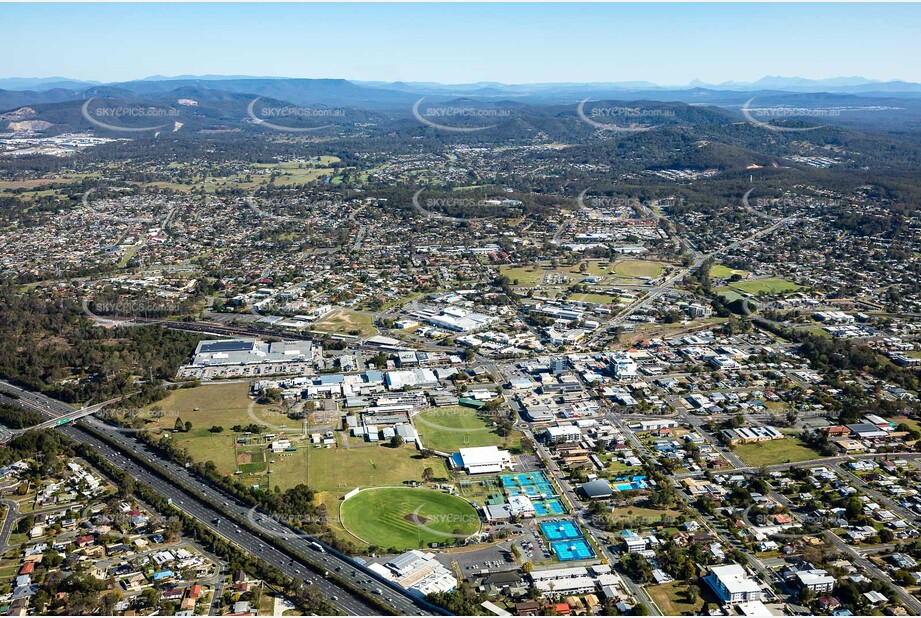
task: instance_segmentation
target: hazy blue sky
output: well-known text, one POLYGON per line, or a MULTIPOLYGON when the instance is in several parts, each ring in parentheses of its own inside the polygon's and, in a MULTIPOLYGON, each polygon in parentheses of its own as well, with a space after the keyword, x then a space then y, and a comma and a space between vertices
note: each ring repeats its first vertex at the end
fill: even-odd
POLYGON ((369 80, 441 81, 568 82, 646 80, 664 84, 683 84, 697 77, 708 82, 751 81, 766 75, 810 77, 853 76, 921 81, 921 4, 493 4, 0 4, 0 77, 34 77, 59 76, 106 81, 135 79, 157 74, 233 74, 369 80))

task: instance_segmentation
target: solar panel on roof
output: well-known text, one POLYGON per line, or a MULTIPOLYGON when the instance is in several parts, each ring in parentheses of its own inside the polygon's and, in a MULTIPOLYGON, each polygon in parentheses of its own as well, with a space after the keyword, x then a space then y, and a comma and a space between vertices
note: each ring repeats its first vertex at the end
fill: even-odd
POLYGON ((233 351, 248 351, 253 349, 255 342, 248 340, 232 340, 230 341, 224 341, 204 342, 201 344, 200 353, 230 352, 233 351))

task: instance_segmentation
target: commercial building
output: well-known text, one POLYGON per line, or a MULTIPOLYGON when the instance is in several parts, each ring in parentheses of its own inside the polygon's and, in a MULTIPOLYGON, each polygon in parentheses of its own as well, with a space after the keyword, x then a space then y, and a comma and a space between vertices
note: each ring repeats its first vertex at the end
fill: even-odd
POLYGON ((546 442, 550 444, 557 444, 579 442, 582 438, 582 433, 580 428, 575 425, 561 425, 563 426, 546 427, 542 435, 546 442))
POLYGON ((427 553, 416 550, 411 550, 382 565, 378 564, 373 564, 368 567, 384 577, 393 581, 417 597, 423 597, 429 594, 449 592, 455 589, 457 585, 457 580, 451 571, 437 560, 435 554, 427 553))
POLYGON ((637 363, 627 353, 617 352, 611 355, 609 361, 613 374, 617 379, 622 380, 633 379, 637 377, 638 369, 637 363))
POLYGON ((732 445, 762 442, 785 438, 785 435, 773 427, 769 426, 755 426, 755 427, 732 429, 726 429, 722 431, 725 441, 732 445))
POLYGON ((228 340, 204 340, 199 342, 194 353, 191 363, 180 368, 178 376, 184 378, 192 378, 207 379, 240 376, 261 376, 290 374, 301 375, 309 373, 312 369, 314 361, 321 357, 322 349, 314 345, 309 341, 287 341, 265 342, 254 339, 232 339, 228 340))
POLYGON ((501 450, 494 446, 484 446, 486 447, 462 448, 449 459, 452 466, 463 468, 470 474, 496 473, 506 469, 514 468, 511 455, 508 451, 501 450))
POLYGON ((757 582, 749 577, 744 568, 738 564, 729 564, 727 565, 711 567, 711 572, 703 578, 708 585, 724 604, 733 604, 751 601, 761 601, 761 589, 757 582))

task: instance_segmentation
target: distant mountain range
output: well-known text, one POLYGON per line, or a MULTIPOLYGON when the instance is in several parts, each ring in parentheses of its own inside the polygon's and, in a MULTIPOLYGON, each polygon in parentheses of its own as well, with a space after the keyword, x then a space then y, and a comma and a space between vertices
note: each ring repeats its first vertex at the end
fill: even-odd
POLYGON ((50 123, 56 131, 94 129, 80 109, 91 100, 114 100, 183 111, 178 121, 187 133, 199 130, 245 130, 255 127, 250 109, 257 98, 282 110, 284 105, 333 110, 349 110, 349 114, 329 115, 332 126, 404 120, 414 122, 415 107, 424 99, 423 107, 449 104, 490 107, 508 112, 508 118, 499 124, 513 124, 523 118, 541 118, 554 113, 573 115, 576 104, 585 101, 610 101, 625 105, 647 104, 656 106, 677 103, 698 107, 722 108, 738 119, 747 103, 755 99, 753 106, 835 109, 830 123, 853 126, 885 123, 889 129, 916 130, 921 126, 921 84, 902 82, 876 82, 857 77, 843 77, 821 80, 796 78, 766 77, 750 84, 726 83, 713 85, 700 82, 681 87, 664 87, 649 82, 510 84, 483 82, 464 84, 444 84, 428 82, 361 82, 348 80, 206 75, 169 77, 159 76, 119 83, 98 83, 61 78, 0 78, 0 130, 20 120, 50 123))
POLYGON ((134 91, 130 84, 158 82, 174 83, 221 82, 241 83, 292 82, 345 82, 365 87, 402 92, 456 94, 488 96, 492 95, 547 96, 562 95, 573 92, 614 91, 682 91, 697 89, 746 92, 768 90, 792 92, 877 93, 921 93, 921 84, 897 80, 881 81, 856 76, 813 79, 796 77, 766 76, 753 82, 739 82, 729 81, 716 84, 695 80, 683 85, 663 85, 645 81, 511 84, 492 82, 449 84, 433 82, 395 82, 334 79, 316 79, 236 75, 167 76, 155 75, 143 79, 124 82, 104 82, 72 79, 63 77, 33 78, 0 78, 0 90, 31 91, 41 92, 56 89, 80 90, 103 85, 119 85, 134 91))

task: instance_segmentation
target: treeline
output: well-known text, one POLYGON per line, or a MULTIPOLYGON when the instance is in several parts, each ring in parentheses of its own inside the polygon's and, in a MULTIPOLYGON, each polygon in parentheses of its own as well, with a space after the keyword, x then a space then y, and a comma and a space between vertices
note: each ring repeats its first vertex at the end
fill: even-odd
POLYGON ((36 412, 22 409, 18 407, 4 403, 0 400, 0 424, 10 429, 22 429, 36 425, 46 420, 44 416, 36 412))
POLYGON ((0 376, 24 386, 69 403, 84 402, 92 399, 100 401, 131 393, 137 393, 130 401, 137 406, 163 398, 167 392, 160 382, 173 378, 178 367, 188 359, 201 337, 197 334, 152 327, 101 328, 90 321, 75 302, 49 301, 45 295, 34 291, 20 293, 9 283, 0 285, 0 339, 5 343, 0 349, 0 376))

